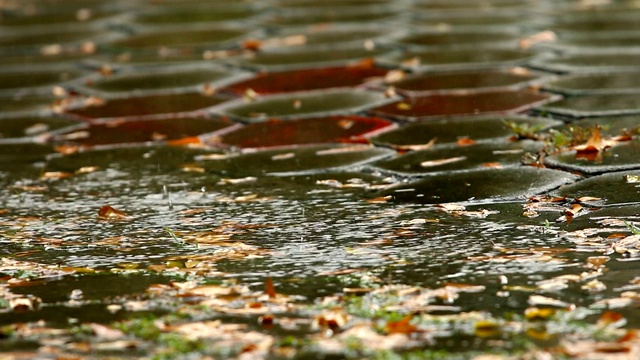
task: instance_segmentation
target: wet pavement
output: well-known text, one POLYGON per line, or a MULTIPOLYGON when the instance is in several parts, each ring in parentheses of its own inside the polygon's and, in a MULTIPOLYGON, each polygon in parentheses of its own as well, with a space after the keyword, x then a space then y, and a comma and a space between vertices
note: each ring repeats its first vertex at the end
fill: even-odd
MULTIPOLYGON (((4 295, 0 323, 7 326, 43 320, 53 327, 79 323, 110 323, 137 313, 133 307, 114 312, 107 308, 141 297, 153 283, 231 281, 261 290, 267 277, 273 278, 279 291, 316 305, 324 297, 371 285, 408 285, 430 289, 454 282, 485 286, 480 294, 435 301, 435 305, 456 305, 458 312, 517 313, 536 305, 585 309, 595 317, 615 299, 633 299, 619 310, 632 328, 640 325, 635 312, 639 248, 632 236, 640 222, 640 131, 638 5, 632 1, 402 0, 323 1, 291 0, 249 1, 91 1, 24 0, 0 2, 0 233, 4 295), (41 309, 17 313, 16 299, 37 300, 41 309), (23 277, 32 282, 28 286, 11 284, 23 277), (74 289, 85 295, 72 304, 74 289), (558 302, 542 302, 540 295, 558 302)), ((45 357, 50 355, 39 341, 3 345, 7 351, 25 346, 45 357)), ((434 348, 457 352, 460 328, 434 348)), ((469 351, 491 352, 502 347, 465 339, 469 351)), ((154 303, 150 311, 172 311, 171 305, 154 303)), ((282 356, 261 348, 261 356, 282 356)))

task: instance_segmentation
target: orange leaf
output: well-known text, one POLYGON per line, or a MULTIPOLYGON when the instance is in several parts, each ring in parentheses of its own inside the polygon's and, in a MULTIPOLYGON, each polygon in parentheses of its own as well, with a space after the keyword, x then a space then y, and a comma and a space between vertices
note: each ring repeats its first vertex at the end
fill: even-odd
POLYGON ((411 313, 402 319, 398 321, 390 321, 385 325, 385 329, 387 333, 392 334, 409 334, 417 331, 418 330, 416 326, 411 324, 412 317, 411 313))
POLYGON ((181 146, 197 144, 201 144, 201 140, 199 137, 195 136, 193 137, 187 137, 179 139, 167 141, 167 144, 171 146, 181 146))
POLYGON ((108 205, 104 205, 106 206, 101 207, 98 213, 98 217, 102 219, 120 219, 128 217, 125 213, 112 207, 108 205))
POLYGON ((268 276, 265 282, 265 294, 267 294, 268 295, 270 299, 272 299, 276 298, 276 293, 272 278, 268 276))
POLYGON ((611 311, 605 311, 600 317, 598 321, 597 320, 598 325, 603 326, 605 326, 613 324, 620 323, 624 318, 621 314, 611 311))
POLYGON ((457 145, 460 146, 467 146, 476 144, 476 141, 468 137, 460 137, 456 142, 457 145))

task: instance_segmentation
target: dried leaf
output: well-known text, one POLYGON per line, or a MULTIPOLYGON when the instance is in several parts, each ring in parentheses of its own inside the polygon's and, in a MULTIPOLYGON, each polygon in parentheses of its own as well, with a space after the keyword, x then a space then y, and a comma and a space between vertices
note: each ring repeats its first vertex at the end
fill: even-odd
POLYGON ((553 31, 549 30, 545 30, 524 38, 519 41, 519 47, 522 49, 527 49, 538 43, 552 42, 556 41, 557 37, 553 31))
POLYGON ((271 299, 275 299, 277 296, 273 282, 272 278, 271 277, 267 277, 265 281, 265 294, 267 294, 270 300, 271 299))
POLYGON ((456 142, 457 145, 460 146, 468 146, 476 144, 476 141, 468 137, 460 137, 456 142))
POLYGON ((432 148, 435 144, 437 139, 433 137, 428 143, 424 144, 415 144, 401 145, 391 144, 390 147, 395 150, 402 151, 415 151, 426 150, 432 148))
POLYGON ((103 219, 123 219, 127 218, 127 215, 123 212, 112 207, 108 205, 104 205, 106 206, 101 207, 98 213, 98 218, 103 219))
POLYGON ((413 316, 410 314, 398 321, 390 321, 386 323, 385 328, 386 333, 391 334, 410 334, 415 332, 419 329, 410 323, 413 316))
POLYGON ((468 158, 465 156, 461 156, 459 157, 455 157, 451 158, 434 160, 426 161, 421 162, 420 165, 423 167, 434 167, 449 164, 466 160, 468 158))

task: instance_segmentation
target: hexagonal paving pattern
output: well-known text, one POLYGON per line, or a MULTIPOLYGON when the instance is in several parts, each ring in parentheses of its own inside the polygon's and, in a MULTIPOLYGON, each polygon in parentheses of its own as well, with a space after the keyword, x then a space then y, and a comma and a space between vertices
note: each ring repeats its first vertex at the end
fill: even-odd
POLYGON ((386 116, 401 120, 413 121, 444 117, 501 113, 505 114, 523 112, 529 109, 546 103, 555 99, 551 95, 527 91, 496 91, 492 92, 468 93, 441 95, 434 95, 405 99, 371 109, 371 113, 380 116, 386 116))

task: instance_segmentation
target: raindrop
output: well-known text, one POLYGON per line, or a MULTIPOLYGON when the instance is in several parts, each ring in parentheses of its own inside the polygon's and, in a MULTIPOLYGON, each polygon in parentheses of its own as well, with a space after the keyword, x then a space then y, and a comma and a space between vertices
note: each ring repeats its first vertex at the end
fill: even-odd
POLYGON ((169 210, 173 210, 174 209, 173 206, 171 199, 170 201, 169 199, 169 210))
POLYGON ((162 199, 169 199, 169 195, 166 185, 163 185, 163 194, 162 199))

